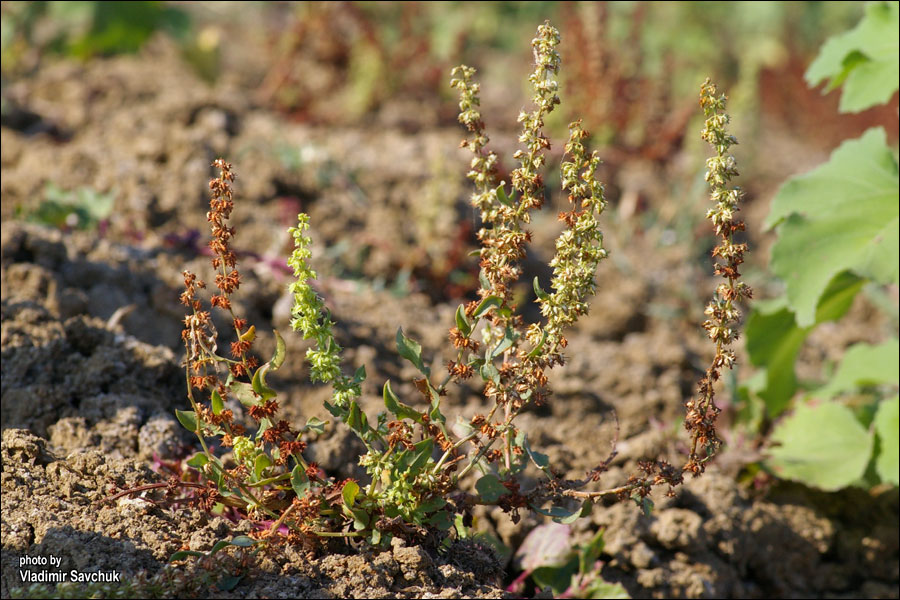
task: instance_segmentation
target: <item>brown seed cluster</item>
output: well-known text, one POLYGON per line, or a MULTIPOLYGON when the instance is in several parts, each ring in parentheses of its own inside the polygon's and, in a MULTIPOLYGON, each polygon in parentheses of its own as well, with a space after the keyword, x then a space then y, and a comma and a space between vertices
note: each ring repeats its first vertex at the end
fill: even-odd
POLYGON ((716 421, 720 410, 715 403, 715 383, 720 377, 722 368, 732 369, 736 357, 729 345, 738 338, 737 328, 741 315, 734 302, 752 298, 752 289, 740 280, 739 269, 748 246, 744 243, 735 243, 733 234, 744 230, 744 222, 736 218, 742 193, 739 187, 727 187, 730 180, 738 174, 734 157, 728 154, 729 148, 738 141, 725 130, 730 118, 725 112, 726 97, 717 93, 716 86, 707 79, 701 89, 700 103, 706 118, 702 136, 716 151, 716 155, 708 160, 706 180, 709 184, 711 197, 715 204, 706 216, 712 223, 720 241, 712 252, 715 274, 725 279, 716 289, 714 296, 704 312, 708 318, 702 325, 715 345, 715 355, 704 376, 699 383, 697 396, 686 402, 685 428, 691 433, 692 442, 690 457, 683 469, 697 476, 705 470, 706 464, 722 443, 716 432, 716 421))

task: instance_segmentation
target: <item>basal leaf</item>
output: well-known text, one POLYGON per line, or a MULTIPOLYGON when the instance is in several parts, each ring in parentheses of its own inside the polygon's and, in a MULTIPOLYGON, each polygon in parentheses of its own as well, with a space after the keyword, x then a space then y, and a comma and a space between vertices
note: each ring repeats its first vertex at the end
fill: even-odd
POLYGON ((353 507, 356 497, 360 490, 359 485, 354 481, 348 481, 344 486, 342 490, 342 497, 344 505, 348 507, 348 508, 353 507))
POLYGON ((571 526, 558 523, 545 523, 532 529, 518 548, 513 559, 517 567, 527 572, 543 566, 562 566, 570 559, 572 551, 571 526))
POLYGON ((247 536, 241 535, 240 536, 236 536, 230 541, 230 545, 240 547, 251 547, 257 543, 257 541, 247 536))
POLYGON ((802 405, 777 425, 771 436, 771 441, 778 445, 771 448, 767 463, 779 477, 795 480, 829 491, 837 490, 857 482, 863 475, 871 456, 873 441, 872 436, 861 424, 849 408, 836 402, 827 402, 816 406, 802 405))
POLYGON ((881 402, 876 413, 874 421, 875 430, 878 436, 880 449, 875 461, 876 472, 883 481, 891 483, 896 486, 900 485, 900 444, 900 395, 881 402))
POLYGON ((898 245, 900 241, 900 204, 897 199, 900 189, 897 164, 887 144, 884 129, 870 129, 860 138, 844 142, 832 155, 830 161, 809 173, 791 180, 779 190, 766 222, 770 227, 779 223, 778 238, 772 250, 771 268, 785 283, 789 306, 796 315, 797 323, 803 327, 813 324, 817 305, 824 290, 835 275, 846 270, 881 283, 898 283, 898 245))

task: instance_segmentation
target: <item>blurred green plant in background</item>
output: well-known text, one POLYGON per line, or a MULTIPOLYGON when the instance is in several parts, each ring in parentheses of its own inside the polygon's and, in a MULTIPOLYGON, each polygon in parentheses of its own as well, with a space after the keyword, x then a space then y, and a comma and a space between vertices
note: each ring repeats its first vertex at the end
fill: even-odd
POLYGON ((37 2, 4 3, 2 27, 2 65, 4 72, 21 68, 29 51, 58 54, 84 59, 115 54, 137 52, 156 31, 163 31, 177 38, 184 38, 190 30, 191 23, 186 12, 180 9, 159 1, 70 1, 35 1, 37 2))
POLYGON ((90 188, 83 187, 73 191, 63 190, 51 182, 45 186, 44 199, 33 212, 26 214, 25 218, 30 221, 57 228, 69 230, 74 229, 88 230, 98 228, 112 214, 115 198, 115 193, 104 194, 90 188))
MULTIPOLYGON (((766 465, 779 476, 829 490, 881 482, 898 485, 898 386, 900 382, 900 345, 897 338, 897 307, 882 286, 900 284, 898 261, 900 176, 895 152, 888 146, 885 128, 871 128, 860 138, 845 141, 823 166, 787 182, 776 195, 765 225, 776 230, 779 237, 773 247, 769 268, 784 282, 785 294, 766 302, 758 302, 747 323, 747 348, 753 364, 762 370, 743 389, 748 419, 759 427, 765 419, 776 419, 791 408, 795 411, 778 422, 771 434, 772 448, 766 465), (847 349, 840 364, 825 382, 800 382, 795 372, 796 357, 815 326, 843 318, 862 289, 889 312, 893 327, 892 336, 878 344, 858 343, 847 349)), ((805 75, 811 86, 828 79, 827 91, 843 85, 840 112, 857 112, 891 100, 898 88, 900 5, 896 2, 875 2, 867 5, 865 16, 855 29, 828 40, 805 75)))

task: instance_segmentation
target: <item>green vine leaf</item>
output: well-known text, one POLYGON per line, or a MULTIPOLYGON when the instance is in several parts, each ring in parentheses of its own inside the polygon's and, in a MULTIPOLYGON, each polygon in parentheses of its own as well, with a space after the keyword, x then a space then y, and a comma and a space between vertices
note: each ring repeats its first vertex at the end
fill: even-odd
POLYGON ((876 471, 881 479, 896 486, 900 485, 900 395, 881 402, 876 413, 874 421, 875 430, 878 436, 880 450, 875 462, 876 471))
POLYGON ((772 448, 767 463, 779 477, 798 481, 829 491, 838 490, 861 480, 872 453, 873 437, 862 425, 848 407, 835 402, 827 402, 816 406, 802 405, 792 414, 779 423, 771 435, 771 441, 778 445, 772 448))
POLYGON ((829 162, 807 174, 793 179, 783 186, 773 201, 766 225, 771 227, 779 224, 778 239, 772 250, 771 268, 785 283, 789 306, 795 312, 798 325, 805 327, 814 324, 817 304, 828 284, 836 274, 846 270, 881 283, 898 283, 898 246, 900 242, 900 204, 897 200, 900 188, 897 163, 887 144, 884 129, 876 128, 868 131, 859 139, 847 141, 834 151, 829 162))
POLYGON ((841 112, 859 112, 873 106, 887 103, 898 88, 900 73, 900 6, 897 2, 873 2, 866 5, 866 15, 854 29, 831 38, 824 44, 818 56, 807 71, 805 77, 810 86, 818 85, 823 79, 830 79, 826 92, 844 84, 839 107, 841 112))
POLYGON ((895 338, 876 346, 863 343, 853 345, 845 353, 835 374, 826 385, 811 393, 811 396, 820 399, 827 399, 832 398, 842 393, 864 385, 875 385, 887 383, 900 384, 900 342, 895 338))
MULTIPOLYGON (((777 416, 787 408, 798 387, 794 367, 798 352, 814 326, 798 327, 794 315, 787 306, 787 299, 783 296, 776 299, 757 302, 747 321, 746 330, 746 346, 752 365, 764 368, 762 384, 754 391, 765 403, 767 413, 771 416, 777 416)), ((839 319, 848 311, 856 295, 866 281, 844 271, 834 278, 820 298, 816 313, 816 324, 839 319)))

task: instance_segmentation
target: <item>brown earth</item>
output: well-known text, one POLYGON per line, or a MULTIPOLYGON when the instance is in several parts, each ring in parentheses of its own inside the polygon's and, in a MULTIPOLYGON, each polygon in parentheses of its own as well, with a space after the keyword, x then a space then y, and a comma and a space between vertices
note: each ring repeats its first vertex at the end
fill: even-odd
MULTIPOLYGON (((146 594, 223 596, 201 564, 166 568, 167 558, 178 549, 205 550, 242 528, 197 510, 164 508, 135 498, 104 502, 116 489, 161 480, 150 466, 184 457, 191 443, 173 416, 185 403, 180 359, 181 271, 205 273, 206 183, 212 158, 225 156, 237 170, 236 243, 244 279, 234 307, 261 331, 258 349, 265 357, 273 348, 272 327, 287 332, 286 256, 290 241, 285 230, 300 209, 312 214, 315 265, 350 366, 367 365, 364 406, 372 415, 381 408, 380 385, 389 377, 397 391, 414 398, 411 366, 402 364, 392 345, 397 326, 420 341, 435 365, 450 360, 446 332, 457 304, 471 292, 475 265, 468 257, 475 220, 467 204, 459 129, 322 128, 288 123, 248 101, 238 82, 206 87, 162 45, 138 57, 56 64, 4 88, 4 100, 37 117, 2 129, 2 334, 2 596, 29 594, 18 575, 21 556, 60 556, 63 569, 116 571, 146 594), (64 232, 24 222, 42 201, 48 181, 67 191, 84 186, 115 196, 115 210, 98 229, 64 232)), ((601 268, 593 309, 570 336, 568 364, 552 374, 553 402, 523 415, 520 426, 559 471, 576 478, 608 456, 618 420, 618 457, 601 484, 620 485, 643 457, 679 458, 686 451, 678 420, 709 355, 700 327, 704 298, 712 290, 703 243, 687 245, 702 228, 704 207, 691 199, 681 203, 681 214, 667 216, 664 200, 672 192, 647 165, 625 165, 612 187, 622 194, 608 216, 606 243, 613 255, 601 268), (640 195, 659 218, 646 232, 629 216, 628 193, 640 195)), ((579 542, 605 528, 602 576, 637 597, 900 597, 897 490, 827 494, 757 478, 755 486, 737 481, 745 466, 759 459, 758 449, 736 431, 724 431, 729 447, 704 477, 690 481, 645 516, 632 503, 600 506, 573 527, 579 542)), ((296 550, 258 560, 231 592, 231 597, 498 597, 515 573, 511 564, 481 543, 459 543, 447 552, 397 543, 386 552, 340 550, 313 559, 296 550)), ((327 417, 321 403, 326 392, 309 386, 301 358, 306 342, 286 333, 289 360, 272 380, 288 418, 327 417)), ((332 476, 358 476, 354 460, 361 447, 347 432, 331 428, 307 450, 332 476)), ((810 344, 814 360, 875 334, 883 323, 862 303, 854 309, 855 327, 827 330, 810 344)), ((528 514, 516 526, 499 510, 478 514, 476 526, 514 551, 540 519, 528 514)), ((535 240, 523 280, 548 277, 545 264, 558 228, 551 215, 534 222, 535 240)), ((447 399, 447 412, 470 415, 484 407, 475 389, 456 389, 447 399)), ((694 164, 674 159, 664 175, 689 182, 694 164)), ((750 195, 763 197, 772 190, 759 182, 750 195)))

